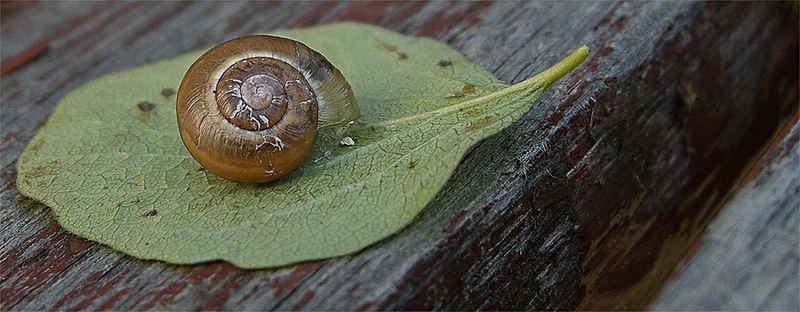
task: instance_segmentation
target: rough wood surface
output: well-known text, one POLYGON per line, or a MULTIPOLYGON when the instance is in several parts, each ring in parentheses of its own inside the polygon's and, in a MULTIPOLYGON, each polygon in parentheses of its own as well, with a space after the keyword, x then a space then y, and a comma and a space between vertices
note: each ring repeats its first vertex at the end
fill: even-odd
POLYGON ((743 188, 726 204, 704 234, 699 246, 677 277, 668 284, 652 306, 654 310, 707 310, 800 311, 800 188, 800 126, 795 115, 795 122, 786 128, 791 130, 784 134, 782 140, 763 157, 743 188))
POLYGON ((22 63, 4 71, 0 84, 0 180, 0 309, 67 309, 501 309, 637 308, 648 301, 714 215, 766 142, 797 106, 797 15, 780 3, 620 2, 459 2, 357 2, 219 3, 67 2, 2 5, 2 59, 22 63), (594 50, 584 66, 558 83, 522 121, 478 146, 464 161, 446 187, 413 223, 401 233, 355 255, 272 270, 246 271, 222 262, 193 266, 178 266, 138 260, 62 231, 45 207, 19 195, 14 186, 16 157, 64 94, 87 81, 113 71, 162 59, 240 35, 280 28, 306 26, 338 20, 354 20, 380 25, 403 33, 434 37, 446 42, 506 81, 517 82, 539 71, 584 42, 594 50))

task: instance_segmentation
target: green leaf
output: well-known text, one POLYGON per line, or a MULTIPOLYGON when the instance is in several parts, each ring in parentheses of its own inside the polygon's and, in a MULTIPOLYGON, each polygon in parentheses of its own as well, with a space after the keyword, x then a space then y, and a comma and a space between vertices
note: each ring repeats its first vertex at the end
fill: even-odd
POLYGON ((356 145, 337 148, 329 158, 303 167, 278 182, 264 185, 241 184, 224 180, 202 169, 185 149, 177 132, 174 97, 169 89, 175 90, 187 68, 202 51, 108 75, 90 82, 66 95, 19 159, 17 184, 19 191, 50 206, 64 229, 140 258, 191 264, 220 258, 246 268, 273 267, 305 260, 338 256, 358 251, 404 228, 422 210, 446 182, 468 149, 475 143, 504 129, 528 111, 549 85, 581 63, 589 51, 585 46, 543 73, 510 87, 444 44, 430 39, 405 36, 373 26, 345 23, 311 28, 275 32, 305 43, 328 57, 350 80, 363 116, 349 131, 356 145))

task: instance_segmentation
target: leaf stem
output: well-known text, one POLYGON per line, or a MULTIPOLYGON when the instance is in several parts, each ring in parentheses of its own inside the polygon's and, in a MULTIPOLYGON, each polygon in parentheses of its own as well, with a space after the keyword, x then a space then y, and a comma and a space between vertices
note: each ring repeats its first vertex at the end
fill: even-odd
POLYGON ((584 61, 588 57, 589 49, 585 44, 574 51, 564 59, 545 71, 533 77, 533 79, 539 78, 545 81, 547 86, 548 86, 570 72, 584 61))
POLYGON ((534 76, 501 91, 506 91, 513 92, 522 89, 530 88, 533 89, 545 88, 553 83, 571 71, 583 62, 588 57, 589 49, 586 45, 582 45, 565 58, 544 71, 534 76))
POLYGON ((534 76, 523 81, 500 90, 454 105, 441 108, 423 113, 382 122, 372 125, 375 126, 384 126, 406 122, 423 118, 436 114, 451 112, 474 104, 477 102, 483 102, 491 100, 517 92, 526 89, 533 91, 548 87, 550 85, 571 71, 585 60, 589 52, 588 46, 583 45, 566 57, 546 70, 534 76))

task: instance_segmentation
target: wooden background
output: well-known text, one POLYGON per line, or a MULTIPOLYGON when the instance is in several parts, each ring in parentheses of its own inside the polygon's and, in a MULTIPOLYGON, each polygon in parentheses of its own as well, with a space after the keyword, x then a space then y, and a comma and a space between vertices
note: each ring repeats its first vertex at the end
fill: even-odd
POLYGON ((798 192, 798 7, 792 3, 635 2, 259 2, 237 3, 193 2, 1 2, 0 54, 2 58, 0 110, 0 310, 87 309, 574 309, 799 309, 798 296, 798 192), (20 195, 15 188, 16 158, 63 94, 98 76, 209 46, 240 35, 344 20, 372 23, 406 34, 429 36, 444 41, 505 81, 517 82, 541 70, 584 42, 593 50, 585 65, 556 84, 524 119, 507 130, 481 143, 464 161, 448 184, 408 229, 355 255, 270 270, 242 270, 223 262, 185 266, 138 260, 61 230, 46 207, 20 195))

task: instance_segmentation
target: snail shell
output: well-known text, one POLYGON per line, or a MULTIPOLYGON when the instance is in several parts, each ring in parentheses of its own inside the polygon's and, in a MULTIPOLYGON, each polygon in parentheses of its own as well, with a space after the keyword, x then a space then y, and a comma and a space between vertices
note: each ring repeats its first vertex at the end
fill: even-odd
POLYGON ((302 43, 286 38, 263 35, 241 37, 225 42, 208 50, 191 65, 181 82, 177 95, 177 117, 180 135, 189 152, 202 166, 221 177, 240 182, 266 182, 275 180, 293 171, 314 151, 322 156, 335 147, 345 127, 360 115, 351 88, 340 71, 320 54, 302 43))

